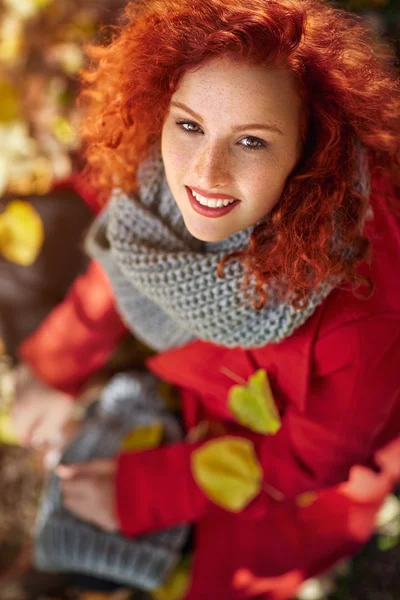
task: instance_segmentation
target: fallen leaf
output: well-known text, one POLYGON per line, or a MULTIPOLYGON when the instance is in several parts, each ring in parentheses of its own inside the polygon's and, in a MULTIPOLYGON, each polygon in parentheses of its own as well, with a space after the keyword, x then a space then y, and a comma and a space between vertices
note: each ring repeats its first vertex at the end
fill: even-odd
POLYGON ((16 445, 19 443, 13 429, 12 419, 9 410, 2 410, 0 413, 0 443, 7 444, 16 445))
POLYGON ((393 536, 381 535, 380 537, 379 535, 377 542, 378 548, 379 550, 384 552, 389 550, 393 548, 399 544, 400 540, 400 536, 393 536))
MULTIPOLYGON (((0 80, 0 122, 8 122, 13 121, 17 119, 20 113, 20 109, 18 95, 17 90, 8 82, 4 80, 0 80)), ((2 47, 4 43, 2 40, 2 47)), ((4 51, 3 47, 1 51, 4 51)))
POLYGON ((22 19, 30 19, 37 15, 42 9, 46 7, 54 1, 52 0, 26 0, 23 2, 16 0, 7 0, 8 6, 19 15, 22 19))
POLYGON ((229 394, 228 406, 240 424, 244 425, 253 431, 264 434, 274 434, 281 428, 281 422, 278 410, 275 403, 270 386, 267 374, 264 369, 260 369, 249 377, 247 384, 243 385, 235 385, 230 389, 229 394))
POLYGON ((20 200, 14 200, 9 203, 4 211, 0 216, 0 252, 7 260, 23 266, 28 266, 34 263, 41 249, 44 239, 44 229, 42 221, 39 215, 30 203, 20 200))
POLYGON ((163 427, 161 421, 156 421, 149 425, 136 427, 122 439, 121 449, 125 451, 143 450, 153 448, 159 446, 161 443, 163 435, 163 427))
POLYGON ((75 132, 71 124, 67 119, 59 115, 54 118, 52 125, 52 132, 60 142, 66 145, 69 145, 73 143, 75 139, 75 132))
POLYGON ((195 480, 204 493, 215 503, 232 512, 239 512, 261 492, 263 473, 255 452, 253 443, 247 439, 230 436, 225 437, 209 441, 192 453, 192 462, 191 467, 195 480))
MULTIPOLYGON (((16 15, 9 12, 0 18, 0 61, 2 65, 8 68, 14 67, 21 56, 24 46, 24 28, 22 20, 16 15)), ((7 106, 8 102, 6 96, 6 109, 4 112, 4 99, 2 87, 2 83, 0 81, 0 121, 5 121, 9 120, 7 106)), ((20 112, 19 110, 14 110, 11 104, 11 117, 16 119, 20 112)), ((16 103, 20 104, 17 98, 16 103)))

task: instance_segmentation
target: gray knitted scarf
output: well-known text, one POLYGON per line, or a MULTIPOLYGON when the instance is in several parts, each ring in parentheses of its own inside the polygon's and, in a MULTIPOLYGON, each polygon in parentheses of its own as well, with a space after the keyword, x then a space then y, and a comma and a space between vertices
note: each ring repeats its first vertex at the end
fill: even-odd
MULTIPOLYGON (((289 336, 307 320, 335 286, 333 282, 324 282, 308 296, 308 306, 302 309, 295 309, 287 302, 278 301, 274 288, 267 289, 267 300, 263 309, 256 311, 242 290, 244 268, 238 260, 231 261, 226 265, 223 278, 217 277, 217 267, 222 258, 231 252, 245 248, 248 243, 251 230, 241 231, 220 242, 206 243, 199 241, 188 232, 166 181, 160 151, 155 148, 139 170, 139 194, 133 198, 115 190, 107 207, 95 222, 87 238, 87 251, 102 264, 113 286, 120 312, 130 330, 140 339, 155 350, 162 350, 185 343, 196 338, 230 347, 256 347, 278 342, 289 336)), ((354 185, 363 193, 368 193, 369 179, 365 154, 360 153, 354 185)))

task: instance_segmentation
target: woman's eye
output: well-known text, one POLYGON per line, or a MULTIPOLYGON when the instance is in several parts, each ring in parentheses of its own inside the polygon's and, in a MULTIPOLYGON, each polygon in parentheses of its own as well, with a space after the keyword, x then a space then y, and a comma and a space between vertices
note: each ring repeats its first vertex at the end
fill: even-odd
POLYGON ((197 133, 201 131, 197 124, 196 123, 188 121, 176 121, 176 123, 184 132, 191 133, 197 133))
MULTIPOLYGON (((240 140, 239 144, 246 150, 256 150, 264 148, 268 146, 267 142, 259 138, 252 136, 248 136, 240 140)), ((189 134, 202 132, 201 128, 194 122, 180 120, 182 121, 175 121, 176 125, 184 132, 189 134)))
POLYGON ((244 138, 240 141, 240 145, 241 145, 247 150, 257 150, 262 148, 266 148, 268 144, 265 141, 261 139, 256 137, 249 136, 244 138))

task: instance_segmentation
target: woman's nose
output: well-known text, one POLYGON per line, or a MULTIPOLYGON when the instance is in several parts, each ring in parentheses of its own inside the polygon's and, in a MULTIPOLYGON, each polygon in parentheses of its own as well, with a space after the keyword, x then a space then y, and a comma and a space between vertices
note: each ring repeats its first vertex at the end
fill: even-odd
POLYGON ((230 181, 230 169, 228 151, 216 145, 206 144, 199 150, 199 154, 196 156, 194 172, 197 178, 197 184, 206 190, 212 191, 215 188, 220 188, 227 185, 230 181))

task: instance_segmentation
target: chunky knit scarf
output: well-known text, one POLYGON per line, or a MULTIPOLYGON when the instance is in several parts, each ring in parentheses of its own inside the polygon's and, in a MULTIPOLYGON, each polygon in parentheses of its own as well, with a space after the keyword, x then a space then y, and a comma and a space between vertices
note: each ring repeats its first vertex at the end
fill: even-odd
MULTIPOLYGON (((294 308, 287 302, 278 301, 275 288, 267 289, 267 302, 262 310, 256 311, 241 289, 244 271, 239 261, 231 261, 226 265, 223 278, 217 277, 217 267, 221 259, 232 251, 243 249, 248 243, 251 230, 241 231, 220 242, 204 243, 191 236, 186 227, 166 181, 161 156, 157 148, 153 148, 152 153, 139 169, 139 194, 134 198, 115 190, 108 206, 95 222, 87 238, 87 247, 90 254, 100 262, 110 278, 122 316, 133 333, 153 349, 162 350, 182 344, 196 338, 230 347, 257 347, 278 342, 289 336, 307 320, 338 282, 326 281, 310 294, 308 306, 299 310, 294 308)), ((364 154, 360 152, 354 184, 363 193, 368 192, 368 176, 364 154)))

